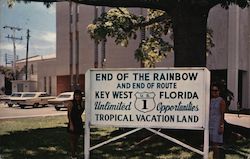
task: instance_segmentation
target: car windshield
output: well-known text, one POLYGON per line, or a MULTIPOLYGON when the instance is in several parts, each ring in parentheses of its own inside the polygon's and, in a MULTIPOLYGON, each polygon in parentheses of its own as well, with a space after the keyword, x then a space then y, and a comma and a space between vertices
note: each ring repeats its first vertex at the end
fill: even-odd
POLYGON ((72 96, 68 94, 62 94, 64 95, 59 95, 58 98, 70 98, 72 96))
POLYGON ((23 97, 35 97, 35 94, 33 93, 27 93, 29 94, 24 94, 23 97))
POLYGON ((21 97, 22 94, 20 93, 15 93, 10 96, 12 97, 21 97))

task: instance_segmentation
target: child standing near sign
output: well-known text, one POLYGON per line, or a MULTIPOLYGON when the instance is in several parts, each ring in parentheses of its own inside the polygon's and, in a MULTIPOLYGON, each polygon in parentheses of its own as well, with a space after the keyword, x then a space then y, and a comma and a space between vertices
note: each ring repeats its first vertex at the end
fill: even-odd
POLYGON ((79 90, 75 90, 74 93, 73 101, 69 102, 67 107, 68 109, 68 121, 69 119, 68 128, 69 136, 71 151, 71 159, 76 159, 76 154, 77 144, 80 136, 83 132, 83 124, 81 116, 85 108, 84 101, 83 103, 82 96, 82 92, 79 90))
POLYGON ((223 144, 224 123, 224 115, 226 107, 225 101, 223 99, 220 95, 219 87, 216 85, 212 85, 211 90, 210 112, 209 125, 209 138, 212 145, 213 154, 213 158, 215 159, 219 159, 223 158, 224 153, 220 152, 220 148, 223 144))

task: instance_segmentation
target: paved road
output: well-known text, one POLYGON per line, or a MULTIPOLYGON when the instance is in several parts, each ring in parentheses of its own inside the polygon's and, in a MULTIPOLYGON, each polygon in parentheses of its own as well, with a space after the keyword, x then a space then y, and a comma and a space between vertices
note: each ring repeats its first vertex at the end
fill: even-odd
MULTIPOLYGON (((28 107, 24 109, 22 109, 19 107, 15 106, 11 108, 10 108, 6 105, 2 103, 0 103, 0 119, 20 118, 28 117, 47 116, 64 115, 68 114, 66 110, 56 111, 52 106, 41 108, 36 108, 28 107)), ((229 123, 236 125, 239 125, 245 127, 250 128, 250 115, 245 115, 231 114, 226 113, 225 116, 225 120, 229 123)))
POLYGON ((62 109, 62 111, 56 111, 53 106, 35 108, 29 107, 25 107, 25 109, 21 109, 21 108, 17 106, 9 107, 6 104, 0 103, 0 119, 20 118, 30 117, 45 116, 65 115, 67 114, 67 111, 62 109))
POLYGON ((225 120, 229 123, 236 125, 238 125, 248 128, 250 128, 250 115, 245 115, 241 114, 237 115, 239 114, 230 114, 226 113, 225 116, 225 120))

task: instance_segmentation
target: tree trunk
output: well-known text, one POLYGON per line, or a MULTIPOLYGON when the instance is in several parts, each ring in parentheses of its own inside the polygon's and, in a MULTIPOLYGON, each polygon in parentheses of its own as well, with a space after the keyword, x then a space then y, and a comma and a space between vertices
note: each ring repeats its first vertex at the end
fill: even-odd
POLYGON ((174 40, 174 44, 175 66, 178 67, 206 67, 206 36, 207 24, 208 10, 201 7, 197 7, 186 4, 180 4, 173 10, 172 15, 173 24, 174 40))

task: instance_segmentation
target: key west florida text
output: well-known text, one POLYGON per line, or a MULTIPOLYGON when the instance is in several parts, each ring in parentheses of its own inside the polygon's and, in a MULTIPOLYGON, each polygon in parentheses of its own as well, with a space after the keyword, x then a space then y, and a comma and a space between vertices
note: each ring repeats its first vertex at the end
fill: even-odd
POLYGON ((206 107, 207 97, 205 90, 209 90, 209 81, 207 77, 210 77, 207 69, 203 68, 198 68, 188 69, 182 68, 178 69, 170 68, 155 68, 153 69, 96 69, 90 70, 89 96, 90 96, 89 104, 91 117, 90 118, 90 123, 94 125, 101 125, 123 127, 139 127, 162 128, 179 128, 183 129, 196 128, 200 128, 204 127, 206 107))

